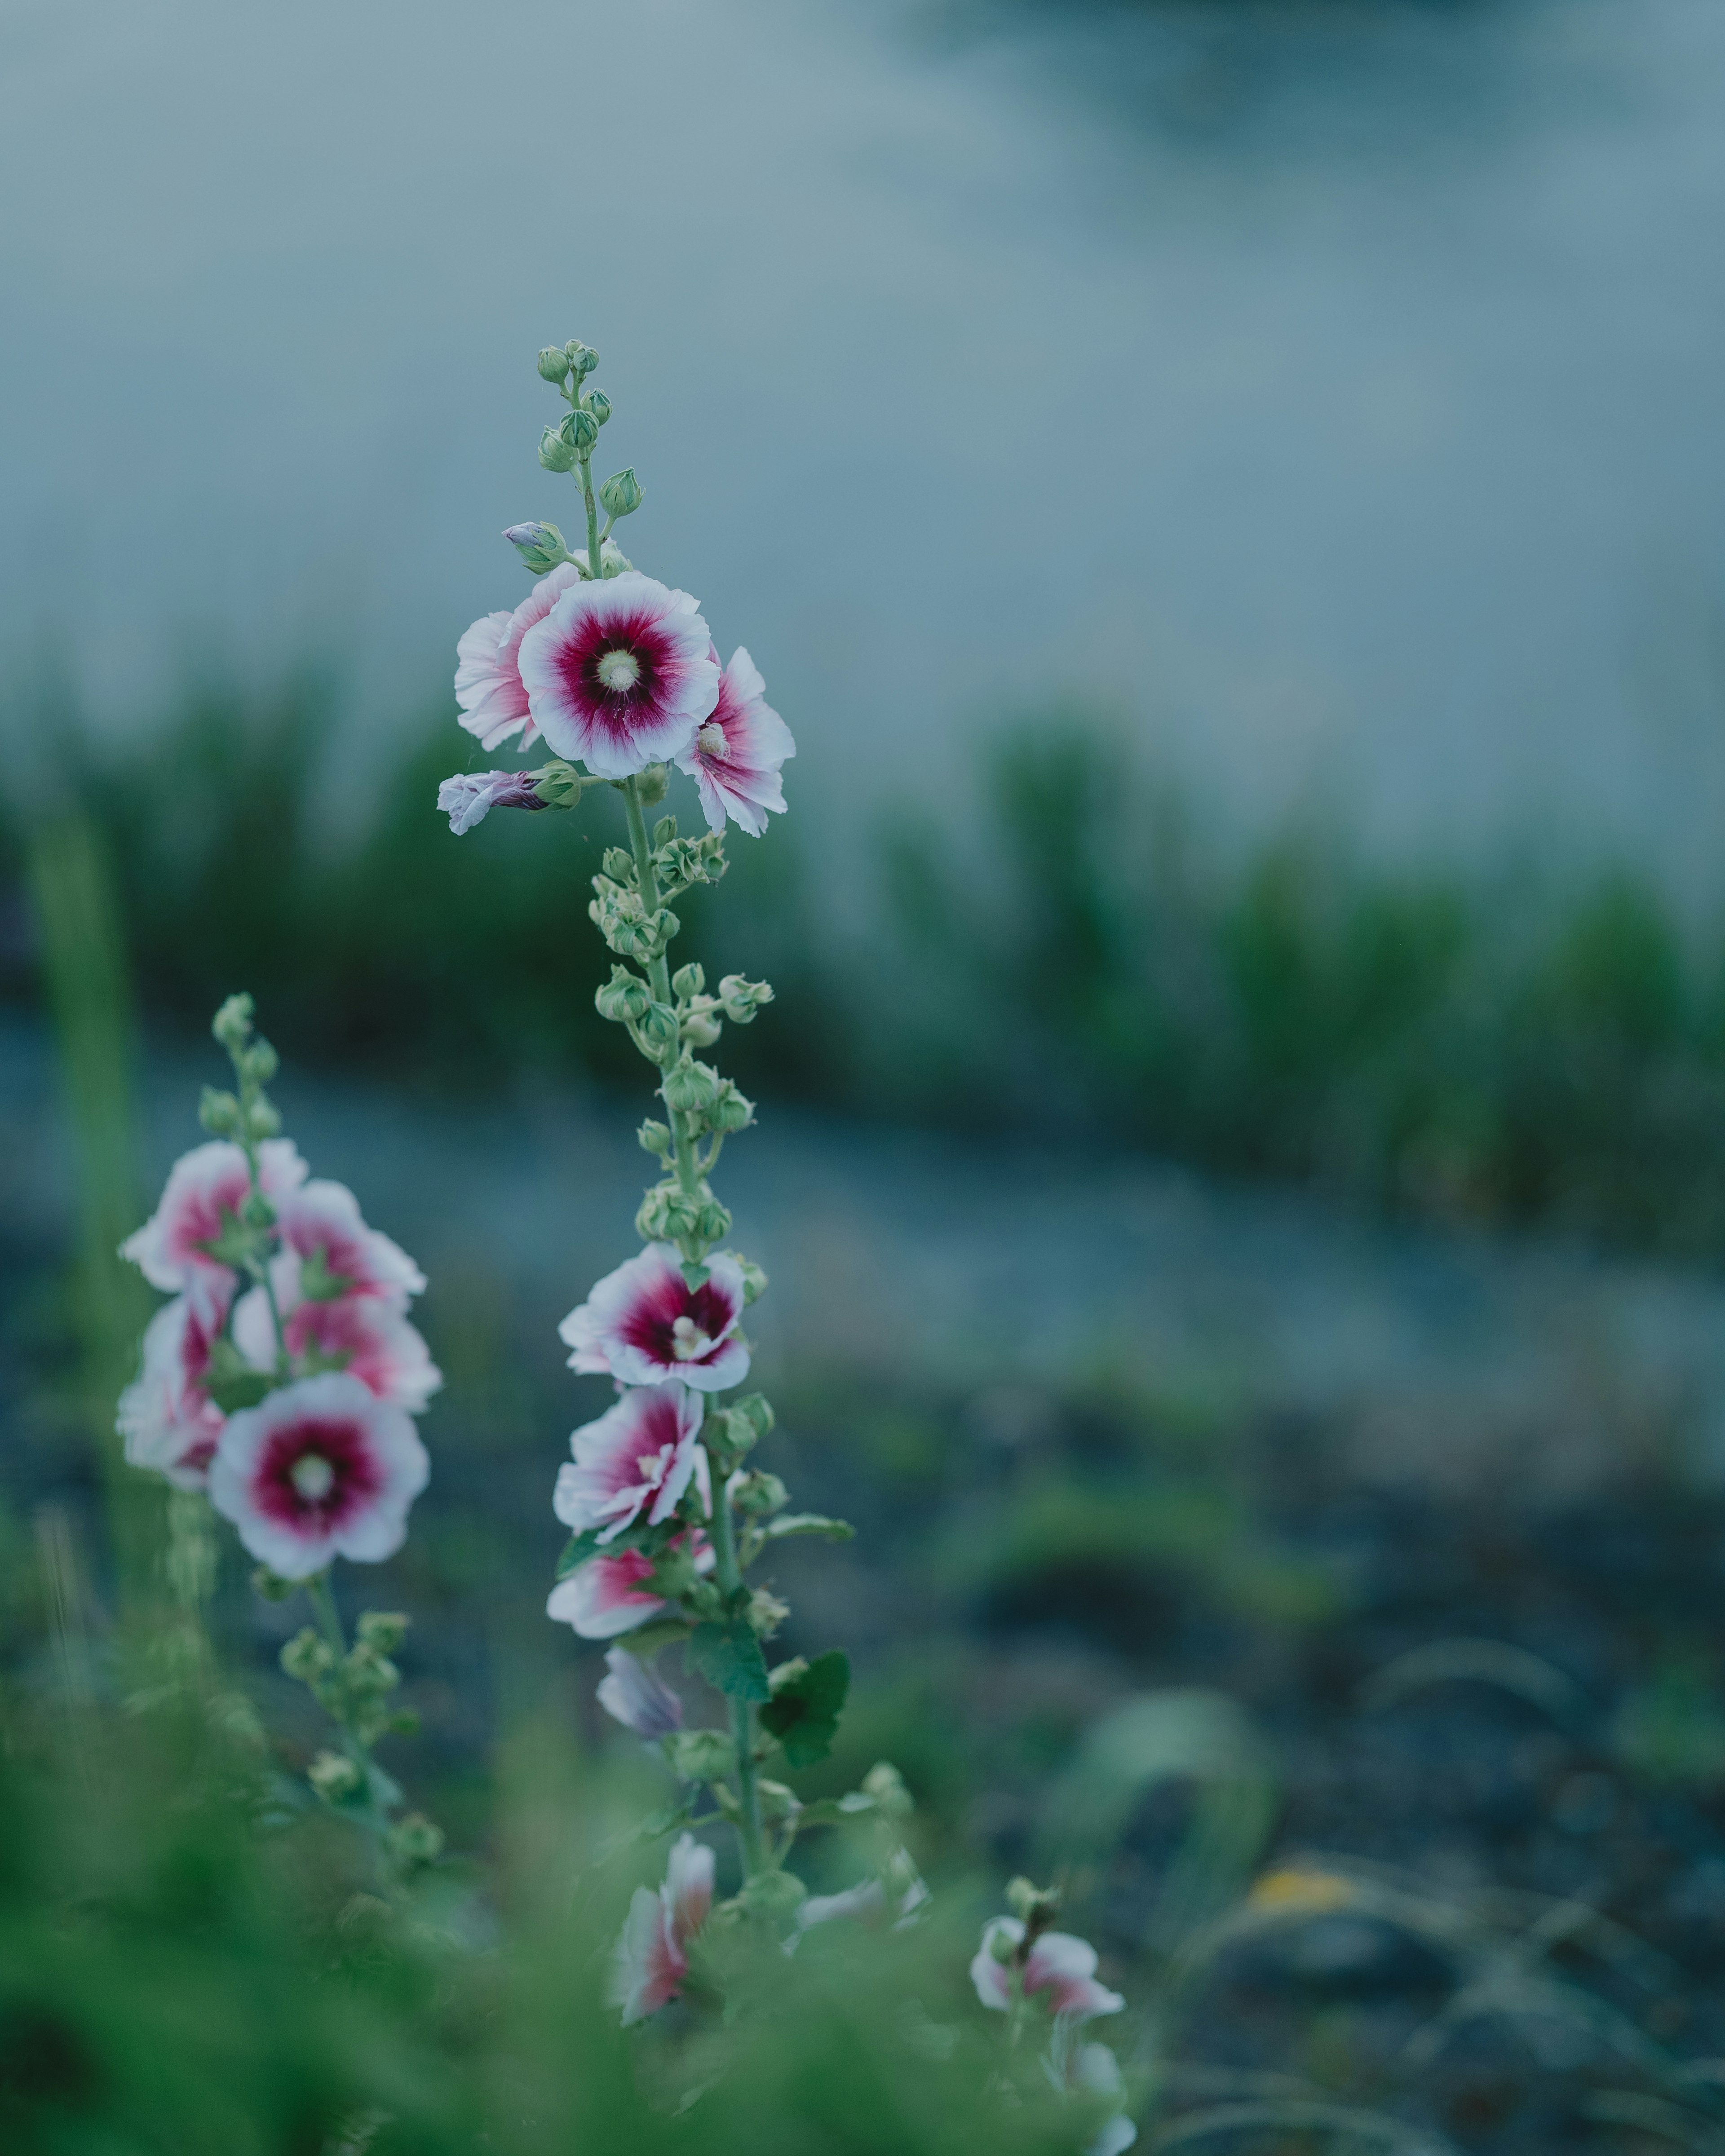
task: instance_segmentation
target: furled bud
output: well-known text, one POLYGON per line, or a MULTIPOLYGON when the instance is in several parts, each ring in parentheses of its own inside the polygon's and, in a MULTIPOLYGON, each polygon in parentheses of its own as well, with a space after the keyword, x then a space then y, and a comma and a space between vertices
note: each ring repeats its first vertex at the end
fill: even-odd
POLYGON ((602 390, 593 389, 583 398, 583 407, 591 413, 598 425, 603 427, 611 415, 612 407, 608 398, 602 390))
POLYGON ((637 1133, 638 1142, 643 1150, 663 1161, 670 1152, 672 1144, 671 1133, 665 1125, 649 1118, 643 1123, 637 1133))
POLYGON ((731 1494, 734 1503, 742 1512, 765 1517, 783 1509, 788 1500, 788 1490, 781 1478, 766 1471, 754 1470, 742 1475, 732 1485, 731 1494))
POLYGON ((596 351, 578 340, 570 340, 566 346, 565 350, 569 367, 579 378, 583 378, 596 369, 598 363, 598 356, 596 351))
POLYGON ((732 1225, 732 1217, 727 1209, 717 1201, 710 1198, 699 1207, 695 1229, 702 1240, 710 1243, 717 1241, 728 1233, 732 1225))
POLYGON ((239 1101, 233 1093, 207 1086, 203 1088, 199 1111, 199 1120, 203 1127, 213 1136, 223 1138, 237 1137, 240 1128, 241 1113, 239 1101))
POLYGON ((568 449, 578 454, 590 451, 598 439, 598 422, 590 411, 578 407, 565 414, 558 428, 559 438, 568 449))
POLYGON ((249 1037, 253 1029, 254 1000, 249 993, 240 993, 230 996, 224 1000, 212 1022, 212 1032, 215 1039, 234 1055, 237 1055, 249 1037))
POLYGON ((666 1005, 652 1001, 637 1022, 637 1029, 642 1043, 655 1057, 661 1057, 670 1053, 678 1044, 680 1030, 675 1014, 666 1005))
POLYGON ((569 354, 561 347, 546 347, 538 352, 536 364, 538 372, 543 380, 561 387, 572 370, 569 354))
POLYGON ((389 1656, 398 1650, 404 1640, 410 1621, 403 1613, 366 1611, 357 1619, 357 1631, 359 1643, 379 1656, 389 1656))
POLYGON ((745 1396, 733 1403, 731 1412, 743 1418, 758 1440, 770 1434, 775 1425, 776 1418, 769 1402, 759 1392, 745 1396))
POLYGON ((753 1119, 753 1104, 740 1092, 732 1081, 725 1080, 721 1082, 717 1098, 707 1111, 707 1119, 713 1131, 730 1134, 747 1127, 753 1119))
POLYGON ((685 1056, 665 1076, 663 1090, 667 1105, 674 1110, 686 1112, 702 1112, 712 1105, 718 1094, 717 1075, 707 1066, 685 1056))
POLYGON ((315 1630, 307 1626, 282 1647, 279 1660, 284 1673, 297 1681, 311 1684, 333 1668, 336 1658, 332 1650, 315 1630))
POLYGON ((773 1637, 791 1614, 790 1605, 766 1588, 757 1588, 751 1593, 747 1614, 747 1622, 760 1638, 766 1639, 773 1637))
POLYGON ((623 966, 613 966, 610 980, 596 990, 595 1004, 601 1016, 614 1021, 639 1020, 647 1010, 652 999, 647 983, 623 966))
POLYGON ((576 460, 575 450, 564 443, 558 431, 547 427, 543 430, 538 450, 538 460, 542 468, 555 473, 567 473, 572 470, 576 460))
POLYGON ((524 567, 535 575, 543 575, 570 558, 562 534, 555 524, 529 521, 506 529, 502 536, 518 551, 524 567))
POLYGON ((739 1253, 732 1252, 732 1255, 742 1274, 746 1305, 752 1303, 764 1293, 768 1285, 768 1276, 759 1265, 744 1257, 739 1253))
POLYGON ((621 518, 630 515, 639 509, 643 501, 643 490, 631 466, 616 473, 603 481, 598 490, 599 501, 612 518, 621 518))
POLYGON ((704 970, 698 963, 692 962, 679 968, 672 977, 671 984, 675 994, 680 1000, 686 1000, 701 993, 705 987, 704 970))
POLYGON ((873 1799, 877 1807, 890 1816, 902 1816, 914 1810, 914 1803, 897 1769, 891 1763, 880 1762, 864 1777, 861 1785, 863 1792, 873 1799))
POLYGON ((443 1830, 421 1814, 414 1811, 405 1815, 389 1830, 389 1847, 398 1861, 407 1865, 428 1865, 434 1861, 445 1845, 443 1830))
POLYGON ((763 983, 751 983, 738 975, 723 977, 719 984, 718 997, 726 1014, 734 1024, 744 1024, 752 1022, 758 1009, 773 999, 773 993, 769 984, 763 983))
POLYGON ((331 1804, 339 1804, 357 1794, 363 1785, 364 1778, 361 1768, 351 1758, 326 1750, 313 1758, 306 1770, 308 1781, 318 1796, 331 1804))
POLYGON ((664 1751, 673 1772, 682 1780, 704 1784, 717 1781, 734 1773, 737 1763, 735 1746, 730 1737, 717 1730, 680 1731, 665 1739, 664 1751))
POLYGON ((618 847, 608 847, 603 853, 601 865, 603 874, 619 885, 627 887, 634 886, 635 874, 633 857, 628 851, 618 847))

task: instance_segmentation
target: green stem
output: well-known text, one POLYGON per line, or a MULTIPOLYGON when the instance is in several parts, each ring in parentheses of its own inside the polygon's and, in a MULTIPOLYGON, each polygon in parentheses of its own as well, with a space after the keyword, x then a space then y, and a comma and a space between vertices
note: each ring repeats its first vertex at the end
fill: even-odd
MULTIPOLYGON (((746 1880, 757 1875, 764 1866, 755 1763, 753 1759, 754 1716, 752 1706, 743 1699, 731 1701, 732 1732, 737 1758, 738 1832, 746 1880)), ((741 1595, 743 1584, 735 1545, 732 1510, 718 1462, 711 1461, 714 1481, 713 1543, 716 1560, 715 1578, 728 1604, 741 1595)))
POLYGON ((579 458, 579 467, 587 526, 588 557, 591 578, 596 582, 602 580, 602 550, 598 521, 598 509, 591 478, 591 452, 579 458))
MULTIPOLYGON (((632 776, 621 783, 640 898, 649 918, 660 910, 660 891, 636 776, 632 776)), ((696 1145, 685 1116, 666 1104, 667 1119, 672 1133, 678 1181, 685 1193, 692 1196, 699 1190, 701 1177, 696 1145)), ((648 981, 655 998, 669 1008, 675 1008, 667 959, 662 952, 647 963, 648 981)))

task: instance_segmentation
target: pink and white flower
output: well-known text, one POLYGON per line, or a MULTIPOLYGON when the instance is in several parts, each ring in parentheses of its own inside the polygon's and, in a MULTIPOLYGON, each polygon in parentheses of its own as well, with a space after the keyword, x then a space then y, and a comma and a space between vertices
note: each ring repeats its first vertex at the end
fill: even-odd
POLYGON ((528 598, 512 611, 495 612, 473 624, 459 641, 454 691, 462 715, 459 722, 490 751, 521 729, 520 746, 524 751, 538 738, 539 730, 530 716, 529 698, 520 672, 519 653, 525 634, 547 616, 562 593, 582 579, 575 564, 564 562, 536 583, 528 598))
POLYGON ((337 1554, 356 1562, 379 1562, 392 1555, 405 1538, 408 1510, 429 1479, 428 1455, 408 1414, 372 1394, 357 1377, 345 1372, 322 1373, 293 1383, 228 1419, 208 1471, 208 1494, 215 1509, 234 1522, 247 1552, 283 1578, 304 1579, 326 1568, 337 1554))
POLYGON ((737 1260, 728 1253, 716 1253, 706 1260, 708 1279, 698 1290, 688 1287, 674 1245, 657 1241, 596 1284, 585 1303, 568 1314, 559 1327, 560 1336, 572 1349, 568 1367, 584 1373, 609 1374, 625 1385, 655 1386, 675 1379, 701 1392, 718 1392, 741 1383, 749 1368, 750 1349, 737 1331, 744 1304, 743 1276, 737 1260))
MULTIPOLYGON (((614 1638, 641 1626, 666 1608, 665 1600, 645 1584, 655 1569, 653 1559, 637 1549, 589 1559, 553 1587, 547 1604, 547 1615, 555 1621, 569 1623, 579 1636, 595 1639, 614 1638)), ((706 1573, 713 1568, 715 1554, 703 1536, 697 1535, 692 1548, 696 1571, 706 1573)), ((688 1546, 688 1537, 678 1537, 675 1546, 688 1546)))
POLYGON ((609 1715, 649 1743, 682 1727, 684 1709, 680 1697, 658 1676, 652 1666, 622 1648, 611 1648, 605 1656, 608 1674, 597 1688, 598 1702, 609 1715))
POLYGON ((677 757, 678 767, 694 778, 711 830, 721 834, 727 817, 752 835, 763 834, 768 812, 783 813, 786 807, 780 774, 783 763, 795 754, 795 744, 787 724, 764 701, 764 680, 745 648, 738 648, 721 675, 717 701, 686 752, 677 757))
MULTIPOLYGON (((291 1362, 318 1370, 338 1370, 357 1379, 372 1395, 413 1414, 422 1413, 443 1380, 418 1329, 390 1302, 375 1295, 353 1294, 333 1299, 280 1299, 283 1341, 291 1362)), ((234 1342, 248 1360, 262 1369, 272 1367, 275 1356, 275 1322, 262 1288, 250 1291, 234 1311, 234 1342)))
POLYGON ((624 2026, 642 2020, 678 1996, 689 1970, 687 1944, 707 1918, 712 1903, 715 1866, 712 1851, 685 1832, 670 1851, 665 1881, 657 1893, 646 1887, 636 1888, 614 1955, 610 1993, 612 2003, 620 2007, 624 2026))
MULTIPOLYGON (((250 1179, 244 1150, 229 1141, 213 1141, 190 1150, 174 1164, 155 1214, 121 1245, 121 1255, 137 1265, 153 1286, 170 1293, 179 1292, 199 1278, 211 1283, 232 1281, 233 1270, 210 1257, 206 1246, 220 1238, 227 1219, 236 1217, 250 1193, 250 1179)), ((278 1208, 301 1186, 307 1168, 290 1141, 278 1138, 264 1142, 259 1148, 259 1177, 263 1194, 278 1208)))
POLYGON ((603 582, 575 583, 563 590, 543 619, 527 629, 520 642, 517 664, 533 721, 558 755, 583 761, 595 776, 618 780, 683 753, 715 706, 720 678, 707 629, 692 598, 632 570, 603 582))
POLYGON ((125 1441, 125 1457, 132 1466, 158 1471, 182 1488, 201 1488, 226 1419, 205 1391, 211 1349, 225 1322, 230 1294, 227 1286, 198 1280, 190 1290, 157 1312, 144 1334, 140 1374, 120 1397, 116 1424, 125 1441))
POLYGON ((675 1380, 664 1385, 628 1389, 605 1414, 572 1434, 573 1460, 559 1469, 552 1506, 557 1517, 577 1533, 598 1529, 600 1541, 608 1543, 644 1516, 649 1525, 669 1519, 705 1458, 697 1440, 706 1404, 699 1393, 675 1380))
POLYGON ((296 1302, 304 1291, 304 1267, 321 1280, 326 1293, 379 1297, 403 1311, 410 1299, 424 1291, 427 1282, 417 1265, 392 1239, 367 1225, 353 1194, 345 1186, 331 1179, 316 1179, 304 1184, 278 1208, 282 1250, 272 1268, 279 1297, 296 1302))
POLYGON ((457 773, 439 783, 436 808, 449 816, 452 834, 463 835, 485 818, 493 808, 507 806, 535 812, 547 806, 538 793, 532 773, 521 770, 495 769, 477 773, 457 773))
MULTIPOLYGON (((1034 1940, 1019 1974, 1025 1997, 1043 1996, 1051 2012, 1073 2023, 1122 2010, 1124 1997, 1098 1983, 1095 1975, 1098 1958, 1095 1948, 1076 1936, 1045 1931, 1034 1940)), ((979 1949, 970 1966, 970 1974, 982 2005, 997 2010, 1009 2010, 1012 2003, 1012 1974, 1017 1961, 1012 1951, 1003 1960, 997 1948, 1021 1948, 1026 1933, 1023 1922, 1013 1917, 996 1917, 985 1926, 979 1949)))

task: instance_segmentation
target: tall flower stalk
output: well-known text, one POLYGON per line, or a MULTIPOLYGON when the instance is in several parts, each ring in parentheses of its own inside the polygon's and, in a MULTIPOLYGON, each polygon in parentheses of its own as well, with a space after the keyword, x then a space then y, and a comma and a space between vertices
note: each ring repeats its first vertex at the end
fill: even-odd
MULTIPOLYGON (((791 1948, 808 1926, 843 1917, 913 1922, 927 1896, 901 1835, 910 1801, 896 1771, 883 1763, 841 1799, 803 1803, 786 1779, 828 1756, 847 1697, 850 1669, 843 1651, 774 1659, 772 1646, 791 1612, 759 1569, 791 1536, 850 1537, 845 1522, 791 1509, 785 1483, 749 1458, 774 1425, 771 1404, 747 1384, 752 1353, 742 1320, 768 1286, 762 1269, 726 1244, 732 1223, 712 1181, 726 1141, 754 1122, 754 1107, 711 1059, 726 1024, 749 1024, 773 998, 770 986, 727 973, 711 990, 699 963, 670 964, 682 896, 723 875, 727 824, 756 838, 785 806, 781 773, 795 747, 746 649, 722 666, 694 599, 634 569, 611 535, 643 499, 632 469, 593 484, 592 455, 613 408, 590 381, 598 356, 577 341, 540 352, 537 370, 569 408, 540 444, 541 465, 577 480, 586 540, 572 552, 555 524, 524 522, 505 533, 536 580, 520 606, 481 618, 459 639, 455 690, 463 726, 490 750, 511 739, 556 752, 542 766, 464 773, 444 781, 438 798, 459 836, 495 808, 573 810, 596 788, 620 796, 622 841, 604 850, 588 912, 615 961, 595 1000, 652 1067, 662 1112, 641 1124, 638 1140, 660 1168, 635 1218, 645 1248, 598 1281, 559 1327, 574 1371, 611 1378, 614 1401, 574 1433, 552 1495, 555 1514, 572 1532, 547 1609, 583 1638, 610 1642, 598 1697, 607 1712, 658 1750, 678 1784, 677 1798, 643 1829, 677 1836, 661 1888, 638 1888, 616 1953, 612 1994, 626 2022, 644 2020, 681 1995, 711 1991, 723 1958, 705 1951, 716 1931, 747 1922, 791 1948), (789 1866, 801 1835, 840 1821, 874 1827, 873 1874, 839 1894, 812 1897, 789 1866), (719 1697, 719 1726, 685 1727, 685 1701, 657 1667, 670 1650, 719 1697), (741 1886, 716 1904, 714 1852, 693 1831, 712 1820, 734 1830, 741 1886), (693 780, 705 830, 685 837, 662 803, 674 769, 693 780)), ((980 2000, 1008 2020, 1004 2076, 1026 2030, 1040 2020, 1050 2033, 1035 2069, 1094 2121, 1093 2156, 1115 2156, 1132 2138, 1111 2053, 1076 2040, 1083 2024, 1124 2004, 1095 1979, 1096 1953, 1081 1941, 1050 1930, 1055 1899, 1018 1882, 1015 1915, 991 1923, 972 1972, 980 2000)))
POLYGON ((312 1759, 307 1777, 316 1797, 352 1819, 375 1839, 385 1884, 439 1853, 440 1833, 418 1814, 403 1814, 403 1792, 374 1756, 379 1738, 413 1722, 389 1702, 400 1676, 392 1659, 408 1627, 398 1613, 365 1611, 348 1642, 330 1577, 336 1558, 370 1563, 391 1556, 406 1537, 408 1508, 428 1480, 429 1461, 413 1422, 442 1380, 406 1310, 426 1282, 406 1253, 366 1224, 352 1193, 338 1183, 311 1180, 266 1091, 278 1068, 275 1050, 254 1032, 250 997, 228 998, 212 1027, 233 1064, 233 1090, 204 1089, 199 1118, 211 1138, 176 1162, 156 1212, 121 1249, 153 1285, 172 1295, 146 1331, 139 1374, 120 1399, 117 1421, 131 1464, 162 1474, 171 1484, 164 1573, 181 1618, 172 1653, 176 1680, 207 1684, 210 1664, 202 1610, 213 1591, 219 1555, 213 1516, 227 1519, 256 1563, 253 1585, 271 1601, 305 1593, 313 1620, 282 1651, 283 1669, 308 1686, 332 1722, 338 1745, 312 1759))

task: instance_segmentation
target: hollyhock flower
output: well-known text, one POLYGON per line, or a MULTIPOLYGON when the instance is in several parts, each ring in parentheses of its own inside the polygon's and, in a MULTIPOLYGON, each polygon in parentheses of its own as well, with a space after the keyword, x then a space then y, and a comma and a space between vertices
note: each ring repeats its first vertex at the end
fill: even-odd
POLYGON ((701 1392, 718 1392, 739 1383, 749 1370, 750 1350, 736 1330, 744 1304, 743 1275, 734 1255, 717 1252, 705 1260, 710 1278, 699 1290, 688 1287, 674 1245, 657 1241, 595 1285, 586 1303, 568 1314, 559 1327, 560 1337, 572 1348, 568 1366, 582 1372, 610 1374, 624 1384, 651 1387, 675 1378, 701 1392))
POLYGON ((285 1304, 317 1289, 307 1286, 308 1276, 326 1294, 378 1296, 404 1310, 409 1299, 424 1291, 425 1278, 413 1260, 390 1238, 365 1224, 352 1192, 334 1180, 316 1179, 306 1183, 279 1207, 279 1227, 283 1249, 272 1268, 278 1295, 285 1304))
POLYGON ((132 1466, 159 1471, 180 1488, 202 1488, 225 1419, 204 1389, 212 1347, 225 1322, 230 1292, 225 1286, 202 1281, 157 1312, 145 1332, 139 1377, 120 1396, 116 1425, 125 1441, 125 1457, 132 1466))
POLYGON ((660 1386, 629 1389, 603 1416, 572 1434, 573 1460, 559 1470, 552 1502, 557 1517, 577 1533, 598 1528, 601 1542, 610 1541, 644 1514, 650 1525, 670 1518, 695 1473, 704 1404, 700 1394, 675 1381, 660 1386))
POLYGON ((449 816, 452 834, 461 836, 485 818, 492 808, 507 806, 536 812, 547 805, 537 793, 532 775, 524 771, 501 769, 477 773, 457 773, 439 783, 436 808, 449 816))
POLYGON ((618 780, 682 754, 714 707, 720 678, 708 632, 692 598, 634 571, 603 582, 572 584, 520 641, 518 665, 533 720, 560 757, 583 760, 595 776, 618 780))
POLYGON ((562 593, 580 580, 580 571, 572 562, 562 564, 535 584, 527 599, 512 611, 497 611, 473 624, 459 641, 454 691, 462 715, 459 722, 490 751, 521 729, 520 746, 525 751, 538 738, 539 730, 530 716, 528 696, 519 670, 519 652, 525 633, 545 618, 562 593))
MULTIPOLYGON (((174 1164, 155 1214, 121 1245, 121 1255, 137 1265, 152 1285, 171 1294, 187 1288, 195 1279, 231 1282, 233 1272, 210 1257, 205 1246, 221 1237, 225 1216, 236 1216, 251 1191, 245 1152, 236 1143, 213 1140, 189 1151, 174 1164)), ((307 1168, 290 1141, 278 1138, 264 1142, 259 1148, 259 1179, 264 1195, 279 1208, 304 1182, 307 1168)))
MULTIPOLYGON (((1095 1980, 1097 1956, 1093 1947, 1073 1935, 1046 1931, 1032 1945, 1021 1972, 1022 1988, 1026 1997, 1045 1994, 1051 2012, 1075 2021, 1122 2010, 1125 1999, 1095 1980)), ((1005 2011, 1012 2001, 1010 1959, 1003 1962, 995 1951, 997 1943, 1022 1945, 1025 1927, 1017 1917, 997 1917, 984 1928, 981 1946, 970 1967, 970 1975, 983 2006, 1005 2011)))
POLYGON ((682 1727, 683 1707, 680 1697, 659 1676, 652 1666, 620 1647, 608 1650, 605 1659, 608 1673, 596 1690, 599 1703, 608 1714, 643 1739, 651 1743, 682 1727))
POLYGON ((689 1969, 686 1945, 709 1915, 713 1896, 714 1864, 713 1852, 685 1832, 670 1851, 665 1881, 657 1893, 645 1887, 636 1889, 614 1956, 610 1992, 612 2003, 620 2006, 624 2026, 643 2020, 678 1996, 689 1969))
MULTIPOLYGON (((345 1295, 335 1299, 283 1299, 279 1302, 285 1351, 294 1362, 316 1368, 337 1369, 359 1380, 371 1394, 415 1414, 423 1411, 443 1380, 418 1329, 390 1302, 372 1295, 345 1295)), ((259 1368, 270 1368, 275 1357, 275 1321, 262 1288, 244 1296, 235 1311, 232 1337, 244 1355, 259 1368)))
POLYGON ((678 767, 695 778, 709 829, 721 834, 727 816, 752 836, 764 834, 768 811, 783 813, 785 805, 780 774, 782 764, 796 753, 793 739, 783 720, 764 701, 764 680, 745 649, 739 647, 721 675, 717 701, 688 750, 677 758, 678 767))
POLYGON ((375 1396, 352 1373, 327 1372, 291 1383, 228 1419, 209 1468, 208 1492, 214 1509, 233 1522, 248 1553, 282 1578, 302 1580, 324 1569, 337 1554, 358 1562, 379 1562, 393 1553, 405 1537, 408 1510, 429 1479, 428 1456, 410 1419, 401 1409, 375 1396))
MULTIPOLYGON (((569 1623, 579 1636, 595 1639, 617 1637, 644 1624, 667 1607, 664 1599, 644 1584, 654 1573, 654 1560, 637 1549, 589 1559, 553 1587, 547 1604, 547 1615, 555 1621, 569 1623)), ((714 1553, 704 1536, 696 1536, 692 1549, 696 1570, 709 1573, 716 1562, 714 1553)), ((688 1546, 687 1535, 677 1537, 675 1546, 688 1546)))

